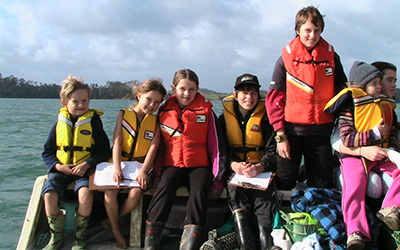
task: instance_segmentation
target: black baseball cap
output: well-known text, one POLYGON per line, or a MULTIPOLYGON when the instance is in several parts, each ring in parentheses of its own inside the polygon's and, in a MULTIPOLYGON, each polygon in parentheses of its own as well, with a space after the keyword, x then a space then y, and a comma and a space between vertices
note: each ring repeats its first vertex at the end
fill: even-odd
POLYGON ((262 87, 261 86, 259 83, 257 76, 248 73, 244 73, 246 74, 243 74, 238 77, 237 78, 235 83, 235 87, 233 88, 237 89, 241 86, 247 84, 253 85, 257 87, 258 88, 262 87))

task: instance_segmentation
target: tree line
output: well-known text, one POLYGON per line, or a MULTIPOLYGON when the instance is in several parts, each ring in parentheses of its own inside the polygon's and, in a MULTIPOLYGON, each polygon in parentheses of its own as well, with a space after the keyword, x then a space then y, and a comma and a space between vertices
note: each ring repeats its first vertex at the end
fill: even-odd
MULTIPOLYGON (((3 78, 0 72, 0 98, 59 98, 59 93, 61 86, 57 84, 50 84, 27 80, 27 81, 22 78, 18 78, 13 75, 3 78)), ((107 81, 105 85, 101 85, 94 83, 89 84, 92 90, 91 99, 133 99, 132 87, 133 85, 137 86, 141 84, 141 81, 136 80, 126 82, 114 81, 107 81)), ((212 100, 221 100, 228 94, 224 93, 221 93, 206 89, 199 88, 199 91, 209 99, 212 100)), ((396 89, 395 98, 398 103, 400 100, 400 89, 396 89)), ((268 91, 261 90, 261 94, 266 94, 268 91)))
MULTIPOLYGON (((57 84, 50 84, 27 80, 20 78, 20 79, 12 75, 7 77, 2 77, 0 72, 0 98, 59 98, 59 94, 61 86, 57 84)), ((105 85, 93 84, 89 84, 92 90, 91 99, 133 99, 132 86, 141 84, 136 80, 126 82, 114 81, 108 81, 105 85)))

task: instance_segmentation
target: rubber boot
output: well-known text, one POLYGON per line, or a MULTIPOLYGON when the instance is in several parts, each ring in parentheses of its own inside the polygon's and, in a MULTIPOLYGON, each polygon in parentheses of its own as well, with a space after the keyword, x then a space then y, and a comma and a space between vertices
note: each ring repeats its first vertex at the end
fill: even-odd
POLYGON ((75 239, 74 244, 72 248, 72 250, 87 250, 86 233, 88 224, 90 216, 82 216, 77 213, 75 213, 75 239))
POLYGON ((260 249, 270 250, 272 246, 271 229, 271 228, 259 225, 259 229, 260 249))
POLYGON ((160 222, 151 222, 147 220, 146 223, 145 240, 144 249, 147 250, 158 250, 160 245, 164 223, 160 222))
POLYGON ((184 230, 181 237, 180 248, 180 250, 198 250, 200 247, 202 243, 202 233, 203 229, 201 226, 197 225, 189 224, 191 225, 186 225, 184 226, 184 230))
POLYGON ((64 243, 63 236, 65 222, 66 216, 66 211, 61 209, 60 210, 61 214, 60 214, 56 216, 51 216, 47 217, 50 233, 50 238, 49 242, 44 249, 45 250, 58 250, 62 248, 64 243))
POLYGON ((238 209, 233 212, 233 214, 235 222, 235 231, 237 240, 240 246, 240 250, 252 250, 257 249, 256 246, 254 235, 251 229, 251 223, 250 214, 244 209, 238 209))

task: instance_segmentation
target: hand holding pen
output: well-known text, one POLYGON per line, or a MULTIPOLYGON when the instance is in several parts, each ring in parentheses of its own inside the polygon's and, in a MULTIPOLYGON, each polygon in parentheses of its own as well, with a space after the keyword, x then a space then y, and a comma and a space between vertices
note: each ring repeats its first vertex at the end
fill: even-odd
POLYGON ((243 175, 243 171, 248 168, 251 167, 252 164, 249 163, 250 159, 250 157, 248 157, 246 161, 247 162, 232 162, 231 167, 233 171, 240 175, 243 175))

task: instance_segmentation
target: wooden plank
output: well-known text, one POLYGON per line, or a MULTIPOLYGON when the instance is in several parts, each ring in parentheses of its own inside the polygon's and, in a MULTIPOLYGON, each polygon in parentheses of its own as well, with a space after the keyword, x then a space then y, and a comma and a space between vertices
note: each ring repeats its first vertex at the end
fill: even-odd
POLYGON ((27 249, 33 242, 40 214, 43 208, 43 200, 41 196, 42 189, 47 177, 46 175, 42 176, 38 176, 34 184, 31 196, 26 215, 21 232, 18 244, 16 250, 23 250, 27 249))

